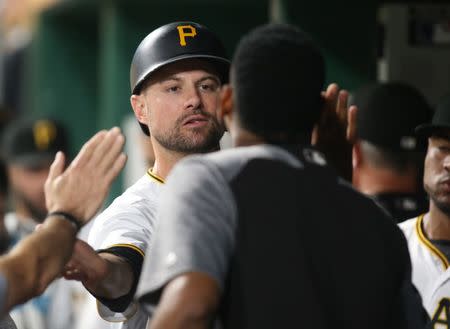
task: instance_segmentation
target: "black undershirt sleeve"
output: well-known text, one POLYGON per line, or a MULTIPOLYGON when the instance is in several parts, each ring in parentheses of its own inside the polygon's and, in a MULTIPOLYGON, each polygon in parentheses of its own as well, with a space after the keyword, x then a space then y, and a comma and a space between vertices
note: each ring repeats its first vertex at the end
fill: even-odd
POLYGON ((106 306, 112 311, 117 312, 124 312, 131 302, 135 294, 140 275, 143 262, 144 258, 139 252, 131 248, 123 246, 115 246, 105 249, 97 250, 97 253, 109 253, 118 256, 127 261, 131 268, 134 276, 133 281, 132 287, 128 294, 115 299, 110 299, 97 296, 94 295, 102 304, 106 306))

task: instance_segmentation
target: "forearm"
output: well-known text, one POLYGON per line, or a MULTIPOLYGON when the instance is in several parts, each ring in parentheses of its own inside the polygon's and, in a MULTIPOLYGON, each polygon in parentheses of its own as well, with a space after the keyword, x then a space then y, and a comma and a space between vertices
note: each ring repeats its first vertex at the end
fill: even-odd
POLYGON ((192 272, 176 278, 167 284, 163 291, 154 315, 148 327, 150 329, 202 329, 211 328, 213 323, 215 314, 219 303, 219 291, 217 283, 207 275, 200 273, 192 272))
POLYGON ((102 275, 91 283, 85 284, 86 288, 95 296, 110 299, 116 299, 129 293, 133 285, 134 279, 134 275, 130 266, 127 261, 120 257, 109 253, 101 253, 99 259, 106 266, 102 275))
POLYGON ((161 309, 158 307, 159 311, 155 315, 150 323, 148 324, 147 329, 203 329, 212 328, 212 319, 204 313, 202 316, 195 315, 195 316, 190 315, 186 312, 183 312, 182 307, 180 309, 176 308, 168 309, 161 309))
POLYGON ((4 310, 8 310, 13 306, 26 300, 42 293, 51 281, 61 274, 64 266, 71 256, 73 246, 75 239, 76 231, 72 224, 59 218, 51 217, 46 220, 41 229, 35 232, 19 243, 9 254, 4 256, 0 261, 0 270, 5 276, 8 283, 7 296, 4 310))

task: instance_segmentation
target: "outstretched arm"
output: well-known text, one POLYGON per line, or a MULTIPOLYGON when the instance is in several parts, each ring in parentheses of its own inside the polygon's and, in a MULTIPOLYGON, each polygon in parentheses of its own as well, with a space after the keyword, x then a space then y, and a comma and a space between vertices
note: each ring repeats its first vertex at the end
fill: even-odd
MULTIPOLYGON (((45 186, 46 203, 49 213, 57 211, 67 213, 77 219, 80 225, 87 223, 94 215, 104 200, 111 184, 125 164, 126 157, 122 152, 125 139, 118 128, 114 128, 108 131, 100 131, 86 143, 71 164, 64 170, 64 155, 59 152, 52 165, 45 186)), ((1 311, 5 312, 15 305, 23 302, 43 292, 50 282, 59 276, 65 264, 70 258, 78 229, 75 224, 60 215, 53 215, 48 217, 40 229, 19 243, 11 252, 0 259, 0 273, 6 279, 7 287, 6 293, 0 299, 3 303, 1 311)))
POLYGON ((130 264, 121 257, 108 253, 102 253, 98 254, 90 245, 83 241, 77 240, 75 244, 74 251, 70 260, 65 268, 64 277, 69 280, 74 280, 81 281, 87 290, 97 298, 114 299, 127 295, 132 288, 135 279, 130 264))

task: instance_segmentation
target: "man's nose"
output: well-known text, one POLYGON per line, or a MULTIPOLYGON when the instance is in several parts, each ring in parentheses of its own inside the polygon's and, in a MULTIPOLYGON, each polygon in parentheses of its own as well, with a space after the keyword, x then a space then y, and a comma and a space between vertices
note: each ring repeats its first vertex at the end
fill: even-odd
POLYGON ((196 87, 192 87, 187 89, 186 100, 184 106, 185 109, 195 109, 199 107, 202 101, 200 96, 199 91, 196 87))

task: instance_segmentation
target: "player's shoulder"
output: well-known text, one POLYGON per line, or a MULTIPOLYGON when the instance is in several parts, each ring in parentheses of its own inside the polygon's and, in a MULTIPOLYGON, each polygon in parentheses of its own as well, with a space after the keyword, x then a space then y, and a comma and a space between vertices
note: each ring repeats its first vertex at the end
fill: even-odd
POLYGON ((114 200, 111 206, 123 204, 129 205, 138 202, 144 201, 151 200, 160 193, 160 191, 163 186, 163 182, 157 178, 147 173, 137 181, 133 185, 128 188, 119 196, 114 200))
POLYGON ((218 151, 203 155, 195 155, 189 156, 182 160, 176 167, 176 171, 189 171, 190 173, 195 172, 195 168, 198 167, 198 173, 203 175, 206 171, 211 174, 218 173, 228 181, 232 179, 246 164, 253 160, 259 159, 276 160, 282 161, 294 166, 302 166, 297 158, 285 150, 275 145, 261 144, 262 145, 244 146, 218 151))
POLYGON ((153 212, 157 205, 157 203, 163 184, 147 174, 142 177, 134 184, 127 189, 119 196, 102 212, 97 216, 94 222, 94 226, 98 225, 99 223, 116 217, 121 218, 126 214, 130 215, 135 214, 139 215, 141 213, 153 212))
POLYGON ((164 183, 163 179, 151 174, 148 172, 138 180, 132 185, 128 188, 125 191, 122 195, 118 197, 119 200, 126 198, 130 196, 137 196, 145 198, 151 198, 152 195, 159 193, 164 183))
POLYGON ((414 233, 416 229, 417 222, 419 219, 419 217, 413 217, 415 218, 411 218, 398 224, 399 228, 403 231, 403 233, 407 239, 408 240, 414 233))

